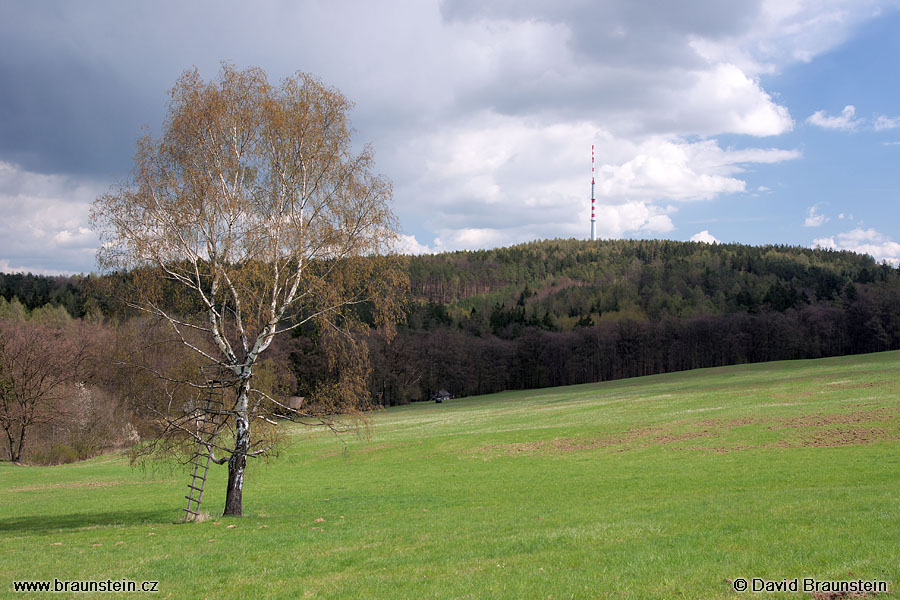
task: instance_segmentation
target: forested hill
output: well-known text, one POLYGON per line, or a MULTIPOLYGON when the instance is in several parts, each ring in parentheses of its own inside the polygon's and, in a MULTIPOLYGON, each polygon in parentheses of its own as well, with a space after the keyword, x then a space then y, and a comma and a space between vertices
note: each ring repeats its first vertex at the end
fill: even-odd
MULTIPOLYGON (((444 309, 427 309, 425 313, 447 313, 440 317, 446 324, 447 316, 468 317, 472 312, 489 313, 501 306, 505 311, 524 313, 527 322, 549 313, 557 329, 572 329, 584 316, 596 320, 626 316, 652 320, 738 312, 781 311, 807 304, 829 303, 854 294, 857 284, 897 284, 900 272, 867 256, 850 252, 787 246, 756 246, 649 240, 604 240, 592 242, 571 239, 538 241, 505 248, 416 256, 409 259, 411 315, 422 312, 414 306, 442 305, 444 309)), ((88 284, 92 276, 48 276, 0 273, 0 296, 11 302, 15 297, 29 310, 48 304, 65 308, 76 318, 84 316, 87 307, 98 304, 88 284)))
MULTIPOLYGON (((432 393, 443 388, 457 396, 587 382, 727 364, 851 354, 900 348, 900 271, 867 256, 849 252, 782 246, 755 246, 647 240, 548 240, 491 250, 459 252, 412 257, 407 261, 410 283, 404 319, 395 338, 386 341, 375 329, 368 334, 372 396, 385 405, 429 398, 432 393)), ((75 317, 100 314, 107 305, 90 278, 47 278, 30 275, 0 275, 0 312, 15 310, 7 301, 17 298, 30 310, 47 303, 64 307, 75 317)), ((291 374, 295 394, 303 396, 334 375, 321 351, 316 331, 306 329, 279 340, 271 354, 282 370, 291 374)))
POLYGON ((413 257, 409 266, 411 295, 406 323, 393 343, 372 342, 375 367, 373 390, 387 404, 426 397, 441 387, 459 395, 590 382, 711 366, 869 352, 900 348, 900 272, 869 257, 849 252, 781 246, 755 246, 644 240, 577 241, 551 240, 492 250, 413 257))
MULTIPOLYGON (((420 316, 427 319, 435 313, 446 323, 468 322, 474 313, 477 323, 492 325, 493 333, 500 333, 504 323, 522 322, 559 330, 568 330, 604 319, 632 318, 652 321, 734 313, 780 312, 812 304, 838 305, 856 296, 859 284, 897 285, 899 273, 888 265, 878 265, 871 257, 850 252, 783 246, 756 246, 647 240, 608 240, 593 242, 574 240, 554 240, 528 243, 507 248, 414 257, 409 265, 411 297, 427 308, 420 316)), ((414 320, 412 328, 427 325, 414 320)))

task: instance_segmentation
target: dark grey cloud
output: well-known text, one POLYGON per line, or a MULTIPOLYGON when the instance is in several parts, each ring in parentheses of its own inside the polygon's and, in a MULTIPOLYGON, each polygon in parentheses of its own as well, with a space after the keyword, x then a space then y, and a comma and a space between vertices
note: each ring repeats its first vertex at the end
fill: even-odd
POLYGON ((97 174, 122 173, 129 168, 136 138, 148 115, 158 114, 140 93, 102 66, 87 64, 70 55, 53 60, 43 57, 20 64, 10 64, 7 59, 0 62, 0 156, 34 171, 97 174))
POLYGON ((631 67, 642 65, 682 65, 698 58, 684 47, 683 40, 692 36, 717 39, 742 33, 760 12, 762 0, 696 0, 687 3, 664 0, 633 0, 626 2, 583 0, 561 0, 550 2, 539 0, 486 2, 479 0, 444 0, 441 5, 442 16, 451 21, 493 20, 538 21, 566 24, 572 32, 571 47, 586 58, 603 61, 609 65, 627 65, 631 67))
POLYGON ((116 64, 114 49, 97 51, 116 36, 108 30, 134 26, 131 22, 106 22, 96 5, 69 3, 8 3, 3 6, 3 23, 0 27, 0 159, 16 163, 34 171, 105 175, 127 171, 140 126, 159 114, 165 90, 155 95, 140 87, 141 74, 124 72, 121 64, 116 64))
MULTIPOLYGON (((441 15, 449 23, 488 24, 500 30, 507 23, 529 24, 535 28, 557 28, 555 34, 564 40, 565 55, 547 65, 527 53, 510 53, 497 59, 496 74, 481 85, 461 93, 458 105, 463 114, 479 107, 487 107, 507 115, 543 113, 558 118, 609 119, 612 128, 633 133, 642 131, 679 133, 684 116, 677 113, 657 118, 653 128, 642 127, 643 117, 670 104, 672 92, 685 91, 694 86, 696 75, 710 69, 709 61, 691 44, 696 38, 710 41, 723 40, 746 31, 750 24, 761 17, 761 0, 736 0, 732 2, 705 0, 690 3, 637 0, 622 2, 577 0, 553 2, 527 1, 482 2, 477 0, 447 0, 441 3, 441 15), (530 68, 521 68, 522 63, 531 61, 530 68)), ((558 48, 550 47, 547 51, 561 53, 558 48)))
POLYGON ((128 173, 135 144, 143 125, 158 133, 166 110, 168 91, 182 71, 197 66, 203 77, 212 78, 223 60, 241 67, 261 66, 274 82, 297 71, 311 71, 346 92, 360 107, 354 114, 354 124, 368 142, 413 119, 398 85, 423 90, 433 85, 422 77, 424 69, 406 73, 400 60, 414 61, 414 48, 426 34, 418 34, 396 14, 417 12, 348 3, 301 2, 266 0, 254 3, 162 0, 149 3, 133 3, 114 0, 88 0, 77 2, 0 2, 0 159, 40 172, 62 172, 103 176, 128 173))

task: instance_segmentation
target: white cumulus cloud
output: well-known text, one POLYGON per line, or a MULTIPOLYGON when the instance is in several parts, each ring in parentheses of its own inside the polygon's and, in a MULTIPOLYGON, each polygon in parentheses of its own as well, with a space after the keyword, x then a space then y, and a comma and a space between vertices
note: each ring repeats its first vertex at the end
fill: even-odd
POLYGON ((856 116, 856 106, 846 105, 840 115, 830 115, 824 110, 817 111, 807 118, 806 122, 813 125, 826 129, 845 131, 857 131, 862 129, 879 132, 900 128, 900 117, 889 117, 885 115, 877 115, 870 119, 856 116))
POLYGON ((882 131, 900 128, 900 117, 888 117, 884 115, 880 115, 875 118, 873 126, 876 131, 882 131))
POLYGON ((425 244, 421 244, 416 238, 415 235, 401 234, 396 249, 401 254, 418 255, 431 253, 434 251, 425 244))
POLYGON ((885 261, 895 266, 900 265, 900 243, 895 242, 887 236, 872 228, 865 229, 861 228, 856 228, 850 231, 827 237, 820 238, 813 240, 813 247, 838 250, 847 250, 870 255, 878 262, 885 261))
POLYGON ((845 106, 840 115, 834 116, 828 115, 825 110, 819 110, 807 118, 807 122, 816 126, 827 129, 847 131, 854 131, 861 127, 864 121, 855 117, 856 109, 852 104, 845 106))
POLYGON ((88 213, 91 202, 107 188, 106 183, 58 175, 46 175, 27 171, 14 164, 0 161, 0 214, 5 215, 0 221, 0 240, 5 240, 0 247, 0 271, 48 274, 84 272, 92 268, 98 239, 88 226, 88 213))
POLYGON ((778 163, 799 158, 797 150, 773 148, 723 149, 716 140, 687 141, 677 136, 652 136, 638 141, 615 134, 591 122, 571 122, 504 115, 486 111, 471 120, 453 124, 409 142, 398 150, 418 166, 396 194, 402 211, 419 214, 424 223, 441 241, 428 244, 435 249, 457 249, 469 243, 480 247, 537 238, 586 237, 590 229, 590 145, 594 144, 598 235, 611 238, 637 234, 658 235, 675 229, 672 217, 679 203, 709 200, 728 194, 746 192, 747 184, 741 175, 749 165, 778 163))
POLYGON ((829 218, 819 212, 819 205, 809 206, 807 210, 807 215, 803 224, 806 227, 817 227, 821 226, 830 220, 829 218))
POLYGON ((689 238, 691 242, 701 242, 711 244, 717 244, 721 242, 716 238, 707 230, 704 230, 693 235, 689 238))

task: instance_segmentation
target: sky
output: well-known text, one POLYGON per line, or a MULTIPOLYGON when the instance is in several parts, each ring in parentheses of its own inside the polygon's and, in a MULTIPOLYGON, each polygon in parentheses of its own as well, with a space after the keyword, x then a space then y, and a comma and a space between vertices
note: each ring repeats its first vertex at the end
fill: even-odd
POLYGON ((900 265, 900 15, 900 0, 495 0, 160 1, 154 2, 0 0, 0 272, 67 273, 94 272, 97 237, 87 222, 92 200, 129 177, 135 144, 144 127, 159 135, 166 112, 168 91, 183 71, 196 66, 205 79, 214 79, 222 61, 264 69, 273 83, 298 71, 312 72, 353 99, 354 144, 374 147, 378 171, 394 183, 394 208, 402 228, 401 249, 411 253, 486 248, 549 238, 590 237, 591 145, 595 145, 597 232, 599 238, 650 238, 849 249, 900 265))

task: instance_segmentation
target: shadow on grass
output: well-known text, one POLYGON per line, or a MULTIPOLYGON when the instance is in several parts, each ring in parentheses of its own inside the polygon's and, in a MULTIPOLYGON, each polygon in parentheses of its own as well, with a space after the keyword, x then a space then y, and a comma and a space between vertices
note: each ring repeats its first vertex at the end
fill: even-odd
POLYGON ((0 519, 0 532, 42 532, 89 527, 118 525, 129 526, 151 523, 157 524, 161 523, 170 524, 178 516, 172 509, 167 510, 141 511, 94 512, 73 513, 49 516, 43 515, 37 515, 0 519))

